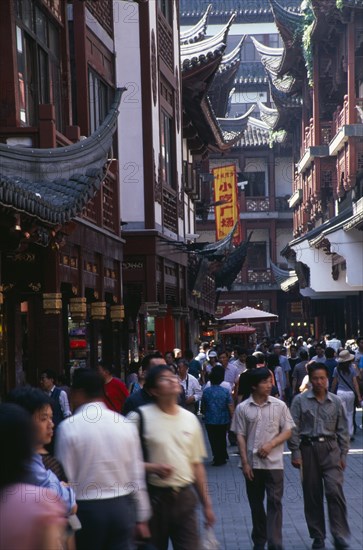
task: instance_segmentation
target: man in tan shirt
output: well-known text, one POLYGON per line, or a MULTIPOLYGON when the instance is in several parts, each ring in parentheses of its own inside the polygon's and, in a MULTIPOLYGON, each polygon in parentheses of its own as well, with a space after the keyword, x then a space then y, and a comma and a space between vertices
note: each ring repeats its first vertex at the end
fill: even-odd
POLYGON ((271 372, 266 368, 253 369, 248 373, 251 386, 251 397, 239 404, 235 412, 232 427, 236 434, 241 457, 242 469, 245 477, 247 494, 251 510, 253 527, 252 538, 254 545, 254 550, 263 550, 267 541, 269 550, 282 550, 282 506, 281 502, 283 494, 283 444, 291 435, 291 431, 294 424, 289 411, 285 403, 271 396, 272 384, 271 372), (267 515, 264 507, 264 502, 265 492, 267 496, 267 515))
POLYGON ((177 404, 181 388, 178 378, 166 364, 150 368, 147 374, 145 385, 154 398, 155 402, 141 407, 134 415, 128 417, 131 422, 136 416, 143 448, 146 471, 148 475, 148 488, 153 511, 150 527, 153 544, 160 550, 167 550, 170 539, 177 550, 190 550, 199 546, 196 509, 198 501, 197 494, 202 505, 206 525, 213 526, 215 519, 207 489, 207 482, 203 459, 206 453, 200 422, 194 414, 184 409, 177 404))

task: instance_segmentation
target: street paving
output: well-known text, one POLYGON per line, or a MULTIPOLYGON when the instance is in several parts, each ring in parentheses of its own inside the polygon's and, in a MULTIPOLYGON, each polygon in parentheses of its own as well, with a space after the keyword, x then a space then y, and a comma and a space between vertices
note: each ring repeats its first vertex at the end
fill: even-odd
MULTIPOLYGON (((237 447, 228 447, 230 459, 226 466, 214 467, 210 466, 211 456, 206 463, 209 493, 212 499, 217 520, 215 527, 216 536, 221 546, 221 550, 247 550, 253 547, 250 535, 252 526, 249 507, 246 494, 244 478, 242 472, 238 467, 239 459, 237 452, 237 447)), ((283 504, 283 540, 284 550, 303 550, 311 548, 312 541, 309 537, 304 515, 302 490, 299 471, 291 466, 290 455, 287 449, 284 456, 285 474, 285 484, 283 504)), ((363 526, 363 431, 358 428, 355 440, 351 445, 345 476, 344 489, 348 507, 348 519, 352 535, 350 541, 350 550, 362 550, 363 526)), ((327 533, 326 544, 327 550, 334 548, 328 525, 328 517, 326 512, 327 533)), ((357 422, 361 423, 361 412, 357 412, 357 422)), ((201 533, 203 533, 203 524, 201 516, 201 533)))

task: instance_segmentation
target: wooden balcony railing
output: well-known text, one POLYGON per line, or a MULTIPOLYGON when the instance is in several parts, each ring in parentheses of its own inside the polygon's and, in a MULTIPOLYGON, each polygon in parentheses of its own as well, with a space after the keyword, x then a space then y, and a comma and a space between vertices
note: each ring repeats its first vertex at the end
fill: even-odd
POLYGON ((303 152, 310 147, 314 146, 323 145, 327 145, 331 140, 333 136, 333 122, 329 121, 322 121, 320 124, 320 136, 319 143, 315 143, 314 134, 314 124, 311 118, 310 125, 305 128, 305 134, 303 142, 304 150, 303 152))
POLYGON ((247 212, 254 212, 269 211, 270 209, 270 201, 269 197, 246 197, 246 208, 247 212))
POLYGON ((248 270, 247 273, 247 279, 249 283, 267 283, 271 282, 271 270, 267 269, 254 269, 252 270, 248 270))
MULTIPOLYGON (((344 97, 343 107, 341 109, 339 106, 333 115, 333 135, 337 134, 343 126, 351 123, 348 116, 348 97, 346 94, 344 97)), ((356 105, 362 109, 363 109, 363 98, 356 98, 356 105)), ((355 115, 354 122, 357 120, 357 115, 355 115)))

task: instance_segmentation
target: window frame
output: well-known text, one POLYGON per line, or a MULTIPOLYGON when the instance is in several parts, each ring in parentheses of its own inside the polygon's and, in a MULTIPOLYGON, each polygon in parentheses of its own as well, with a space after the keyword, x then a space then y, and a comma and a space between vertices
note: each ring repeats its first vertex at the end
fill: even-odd
POLYGON ((268 247, 266 241, 250 241, 247 251, 246 263, 248 270, 266 270, 268 266, 267 261, 267 257, 268 247), (257 262, 252 262, 251 264, 252 252, 254 249, 254 257, 257 258, 257 262))
POLYGON ((21 126, 36 126, 38 119, 38 105, 50 103, 54 105, 56 114, 56 128, 61 131, 63 124, 62 115, 61 70, 61 57, 60 53, 61 47, 60 26, 43 10, 41 5, 33 0, 15 0, 15 21, 19 100, 19 111, 21 126), (44 32, 43 37, 37 32, 37 19, 42 20, 44 32), (24 11, 25 6, 29 6, 29 12, 24 11), (22 64, 22 73, 18 70, 22 64), (50 39, 51 34, 53 38, 52 45, 50 39), (56 44, 56 49, 51 46, 56 44))
POLYGON ((90 134, 97 130, 107 116, 111 104, 112 94, 112 88, 89 64, 88 67, 88 83, 89 103, 88 107, 89 119, 89 130, 90 134), (99 100, 100 98, 99 90, 106 94, 106 99, 103 103, 102 109, 100 109, 101 104, 99 100), (93 117, 92 114, 92 105, 93 107, 93 117))

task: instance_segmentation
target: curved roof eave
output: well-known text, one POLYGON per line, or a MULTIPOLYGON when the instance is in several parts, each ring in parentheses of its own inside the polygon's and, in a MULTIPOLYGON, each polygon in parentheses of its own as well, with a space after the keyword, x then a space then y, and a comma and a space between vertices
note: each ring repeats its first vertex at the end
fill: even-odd
POLYGON ((85 167, 99 169, 104 165, 106 156, 112 145, 113 135, 116 129, 120 103, 122 95, 126 88, 120 88, 116 90, 114 100, 105 119, 98 129, 90 136, 74 144, 63 147, 46 149, 30 148, 0 144, 0 174, 4 176, 15 177, 21 176, 30 181, 37 181, 42 180, 51 181, 60 177, 68 179, 74 174, 83 172, 85 167))
POLYGON ((208 53, 213 52, 222 48, 226 46, 226 42, 229 30, 232 24, 236 17, 236 15, 234 12, 224 27, 217 33, 213 36, 192 44, 180 44, 180 51, 181 63, 183 64, 186 60, 208 55, 208 53))
POLYGON ((209 4, 205 12, 199 21, 191 28, 185 31, 180 33, 180 43, 183 44, 194 43, 199 41, 205 37, 207 26, 207 20, 213 4, 209 4))

